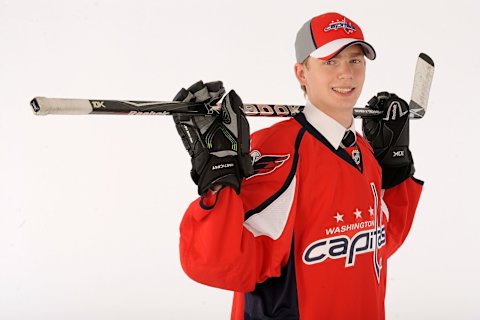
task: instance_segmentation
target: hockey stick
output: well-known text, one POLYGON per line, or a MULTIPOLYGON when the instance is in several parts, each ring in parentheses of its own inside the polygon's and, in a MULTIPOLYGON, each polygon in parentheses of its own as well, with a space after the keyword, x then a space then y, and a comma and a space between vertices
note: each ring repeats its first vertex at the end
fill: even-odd
MULTIPOLYGON (((70 99, 35 97, 30 103, 36 115, 58 114, 68 115, 104 114, 127 115, 166 115, 179 114, 202 115, 219 115, 220 105, 213 106, 203 103, 170 102, 156 101, 104 100, 70 99)), ((434 62, 428 55, 421 53, 418 58, 415 72, 412 95, 410 103, 410 118, 415 119, 422 118, 425 114, 428 102, 429 93, 433 77, 434 69, 434 62)), ((279 116, 284 117, 293 116, 299 113, 303 110, 304 106, 300 105, 244 104, 244 111, 247 116, 279 116)), ((367 108, 354 108, 353 112, 354 118, 369 118, 381 116, 382 111, 374 110, 367 108)))

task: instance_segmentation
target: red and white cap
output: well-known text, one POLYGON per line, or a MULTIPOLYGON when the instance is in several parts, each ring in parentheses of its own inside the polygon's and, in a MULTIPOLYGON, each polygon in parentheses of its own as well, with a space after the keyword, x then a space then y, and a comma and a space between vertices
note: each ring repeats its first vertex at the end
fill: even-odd
POLYGON ((357 44, 361 46, 366 57, 371 60, 375 59, 376 55, 374 48, 371 45, 364 41, 364 37, 361 29, 357 24, 343 15, 338 13, 330 12, 315 17, 306 22, 298 31, 295 43, 296 58, 298 63, 302 63, 309 56, 324 60, 328 60, 332 58, 347 47, 357 44))

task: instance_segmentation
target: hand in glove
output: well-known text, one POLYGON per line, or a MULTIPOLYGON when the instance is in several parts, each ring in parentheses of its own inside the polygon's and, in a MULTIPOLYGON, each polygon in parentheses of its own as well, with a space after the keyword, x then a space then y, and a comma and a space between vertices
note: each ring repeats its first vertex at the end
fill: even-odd
MULTIPOLYGON (((232 90, 223 98, 221 112, 216 116, 194 116, 174 115, 174 121, 178 132, 184 144, 192 159, 191 177, 198 186, 198 194, 203 195, 212 187, 218 185, 227 185, 233 187, 239 194, 243 178, 253 174, 252 160, 249 154, 250 142, 249 124, 243 112, 243 105, 239 96, 232 90)), ((225 90, 221 81, 205 83, 199 81, 187 89, 181 89, 174 98, 175 101, 194 102, 205 102, 212 107, 223 97, 225 90)))
POLYGON ((396 186, 414 174, 414 164, 411 153, 409 149, 409 105, 405 101, 394 94, 386 92, 380 92, 368 102, 368 107, 372 109, 383 111, 383 117, 376 119, 364 119, 362 124, 364 136, 373 148, 375 157, 382 168, 382 188, 387 189, 396 186))

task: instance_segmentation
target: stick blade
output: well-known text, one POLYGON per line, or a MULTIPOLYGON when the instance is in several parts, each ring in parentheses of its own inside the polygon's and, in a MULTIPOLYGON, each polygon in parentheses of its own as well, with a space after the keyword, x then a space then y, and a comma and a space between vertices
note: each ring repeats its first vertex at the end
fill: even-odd
POLYGON ((421 118, 425 115, 428 104, 428 99, 431 86, 433 78, 434 70, 434 63, 432 59, 428 55, 424 53, 420 53, 417 62, 414 79, 414 84, 412 92, 412 97, 410 103, 410 117, 415 119, 421 118))

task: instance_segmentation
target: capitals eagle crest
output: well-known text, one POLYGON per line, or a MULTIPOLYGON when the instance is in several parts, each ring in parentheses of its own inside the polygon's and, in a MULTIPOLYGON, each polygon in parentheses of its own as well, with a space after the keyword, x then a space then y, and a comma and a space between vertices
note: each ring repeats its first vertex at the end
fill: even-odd
POLYGON ((255 150, 250 153, 252 160, 254 170, 254 174, 246 179, 249 179, 255 176, 268 174, 274 171, 281 166, 290 158, 290 154, 282 155, 262 155, 259 150, 255 150))

